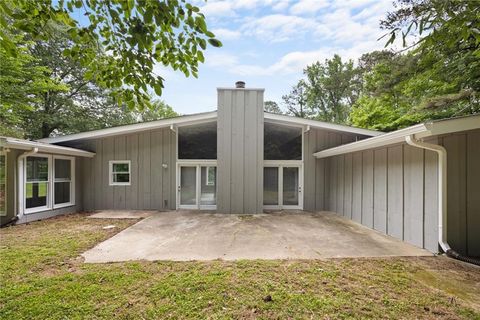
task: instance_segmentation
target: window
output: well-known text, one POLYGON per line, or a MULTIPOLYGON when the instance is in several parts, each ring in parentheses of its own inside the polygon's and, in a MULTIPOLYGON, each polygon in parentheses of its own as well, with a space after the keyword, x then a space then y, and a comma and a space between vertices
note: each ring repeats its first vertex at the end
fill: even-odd
POLYGON ((24 198, 25 202, 24 204, 25 214, 74 205, 74 185, 75 177, 74 173, 75 163, 75 159, 71 157, 43 155, 28 156, 25 161, 24 174, 24 198))
POLYGON ((43 157, 37 156, 35 157, 27 157, 26 162, 26 172, 25 195, 25 209, 38 208, 49 208, 49 171, 49 157, 43 157))
POLYGON ((264 160, 302 160, 302 128, 275 124, 266 122, 264 125, 264 160))
POLYGON ((217 122, 211 122, 194 125, 178 127, 178 159, 214 160, 217 159, 217 122))
POLYGON ((73 186, 72 184, 73 164, 73 159, 55 157, 54 160, 54 207, 57 207, 65 205, 70 205, 72 202, 73 191, 72 193, 73 186))
POLYGON ((6 213, 6 197, 7 189, 6 191, 7 185, 6 186, 7 173, 7 163, 6 154, 0 152, 0 215, 5 215, 6 213))
POLYGON ((130 185, 130 171, 131 163, 129 160, 125 160, 119 161, 115 160, 109 162, 110 181, 110 185, 130 185))
POLYGON ((215 185, 216 173, 216 167, 207 167, 205 173, 206 178, 205 178, 207 187, 208 186, 213 186, 215 185))

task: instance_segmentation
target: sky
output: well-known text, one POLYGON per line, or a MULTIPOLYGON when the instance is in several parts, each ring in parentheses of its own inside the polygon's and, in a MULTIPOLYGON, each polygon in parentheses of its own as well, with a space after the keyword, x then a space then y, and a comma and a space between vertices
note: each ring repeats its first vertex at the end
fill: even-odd
POLYGON ((379 22, 392 7, 392 0, 224 0, 193 0, 206 16, 208 28, 224 43, 222 48, 207 47, 205 54, 205 63, 200 66, 198 78, 186 78, 183 74, 159 67, 156 71, 165 78, 165 88, 161 98, 181 114, 209 111, 216 109, 216 87, 233 87, 235 82, 239 80, 245 81, 247 87, 265 88, 265 100, 281 101, 281 97, 289 92, 292 86, 302 78, 302 71, 308 65, 317 61, 323 61, 337 53, 346 59, 357 59, 364 53, 383 48, 386 40, 376 40, 386 32, 379 28, 379 22))
MULTIPOLYGON (((344 59, 357 59, 364 53, 383 49, 387 39, 376 40, 387 32, 380 29, 379 23, 393 7, 392 0, 207 0, 187 0, 201 8, 207 19, 207 26, 224 45, 220 48, 208 46, 205 54, 205 64, 200 64, 198 78, 187 78, 180 72, 157 65, 154 71, 165 79, 165 88, 160 98, 170 105, 179 114, 188 114, 216 110, 216 87, 234 87, 235 82, 240 80, 245 81, 247 87, 265 88, 265 99, 280 102, 282 95, 288 94, 290 90, 302 77, 303 70, 307 65, 330 58, 336 53, 344 59)), ((85 17, 77 11, 76 17, 82 22, 85 17)))

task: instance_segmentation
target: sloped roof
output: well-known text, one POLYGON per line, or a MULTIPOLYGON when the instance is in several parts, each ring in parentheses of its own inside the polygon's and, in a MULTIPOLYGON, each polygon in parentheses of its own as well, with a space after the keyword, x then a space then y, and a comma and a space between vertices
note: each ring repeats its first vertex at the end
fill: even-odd
MULTIPOLYGON (((45 143, 59 143, 69 141, 78 140, 99 138, 119 135, 167 127, 174 126, 188 125, 203 122, 217 120, 217 111, 200 113, 159 120, 139 123, 119 126, 108 128, 49 138, 42 139, 38 140, 45 143)), ((306 119, 291 116, 281 115, 265 112, 264 115, 265 119, 272 122, 296 124, 335 131, 351 133, 368 136, 377 136, 383 134, 382 132, 342 125, 335 124, 321 121, 306 119)))

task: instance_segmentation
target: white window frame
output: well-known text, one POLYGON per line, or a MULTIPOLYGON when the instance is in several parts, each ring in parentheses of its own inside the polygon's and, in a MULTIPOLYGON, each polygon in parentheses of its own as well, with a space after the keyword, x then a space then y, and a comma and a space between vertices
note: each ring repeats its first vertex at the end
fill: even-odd
POLYGON ((45 154, 33 154, 35 155, 30 155, 24 159, 23 174, 24 178, 23 179, 23 205, 24 213, 27 214, 50 210, 52 209, 52 182, 52 156, 45 154), (46 158, 48 162, 48 166, 47 181, 40 181, 43 182, 47 182, 47 194, 46 205, 44 206, 35 207, 31 208, 27 208, 26 190, 27 190, 27 174, 27 162, 28 158, 46 158))
POLYGON ((23 167, 22 170, 23 178, 21 179, 22 183, 21 192, 19 196, 22 202, 22 206, 20 206, 23 210, 23 214, 30 214, 67 207, 75 205, 75 157, 46 154, 37 153, 37 154, 30 155, 25 158, 22 163, 23 167), (30 208, 26 208, 26 203, 27 167, 26 163, 28 158, 48 158, 48 179, 46 182, 48 183, 47 190, 47 201, 45 206, 30 208), (70 202, 54 205, 54 185, 55 181, 54 170, 54 158, 65 159, 71 160, 71 175, 70 202))
POLYGON ((52 162, 53 166, 52 167, 52 203, 54 209, 66 207, 75 205, 75 158, 66 156, 60 156, 54 155, 52 162), (62 180, 56 181, 55 176, 55 159, 70 160, 70 202, 55 204, 55 182, 67 182, 67 180, 62 180))
POLYGON ((4 202, 5 206, 3 209, 5 211, 0 211, 0 216, 6 216, 7 214, 7 189, 8 171, 7 173, 8 167, 8 159, 7 152, 3 151, 0 151, 0 156, 4 156, 5 158, 5 191, 4 195, 5 199, 4 198, 5 204, 4 202))
POLYGON ((131 184, 131 160, 110 160, 109 163, 109 185, 112 186, 130 186, 131 184), (113 175, 116 174, 126 174, 128 173, 129 177, 129 181, 127 182, 114 182, 113 175), (113 168, 114 164, 127 164, 128 166, 128 172, 117 172, 113 172, 113 168))

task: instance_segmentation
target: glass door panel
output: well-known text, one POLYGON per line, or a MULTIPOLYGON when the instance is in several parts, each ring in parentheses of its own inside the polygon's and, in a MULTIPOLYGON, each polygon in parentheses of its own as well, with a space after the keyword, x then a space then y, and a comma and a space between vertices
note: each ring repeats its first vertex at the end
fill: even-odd
POLYGON ((269 206, 275 205, 279 205, 279 195, 278 191, 279 183, 279 167, 264 167, 264 205, 269 206))
POLYGON ((216 206, 216 167, 214 166, 200 166, 201 172, 201 176, 200 199, 200 206, 216 206))
POLYGON ((299 206, 299 167, 283 167, 283 206, 299 206))
POLYGON ((197 191, 196 193, 197 187, 197 166, 180 166, 180 205, 189 205, 193 206, 197 205, 197 191))

